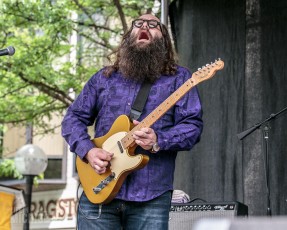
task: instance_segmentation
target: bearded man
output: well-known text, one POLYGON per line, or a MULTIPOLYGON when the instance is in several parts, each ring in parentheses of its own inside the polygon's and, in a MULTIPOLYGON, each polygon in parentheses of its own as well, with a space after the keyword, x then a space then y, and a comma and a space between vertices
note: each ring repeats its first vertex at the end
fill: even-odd
POLYGON ((69 145, 71 151, 77 154, 78 158, 89 170, 84 179, 89 182, 94 177, 105 175, 104 179, 90 189, 84 190, 79 201, 78 212, 78 229, 82 230, 93 229, 132 229, 168 229, 169 211, 172 197, 175 162, 178 151, 189 150, 199 141, 203 126, 202 117, 202 110, 197 88, 193 88, 180 99, 173 106, 150 125, 140 122, 157 109, 161 111, 157 107, 190 78, 191 74, 187 69, 175 63, 171 40, 166 26, 160 23, 158 18, 150 14, 146 14, 133 21, 130 29, 124 36, 117 52, 114 64, 105 67, 90 78, 77 98, 67 111, 62 123, 62 134, 69 145), (125 136, 118 139, 110 134, 111 130, 118 132, 118 127, 112 128, 116 119, 121 115, 129 115, 133 104, 141 87, 144 82, 150 82, 151 86, 149 94, 142 112, 138 120, 133 120, 133 125, 139 128, 132 132, 132 136, 125 136), (133 155, 141 154, 148 157, 149 161, 144 167, 127 173, 124 169, 120 174, 125 176, 119 179, 114 164, 129 164, 119 160, 125 152, 125 144, 122 139, 132 140, 133 155), (97 141, 92 141, 87 131, 87 127, 94 124, 95 140, 110 135, 115 148, 97 146, 97 141), (117 178, 120 186, 111 191, 112 195, 108 202, 95 202, 90 196, 104 196, 117 178))

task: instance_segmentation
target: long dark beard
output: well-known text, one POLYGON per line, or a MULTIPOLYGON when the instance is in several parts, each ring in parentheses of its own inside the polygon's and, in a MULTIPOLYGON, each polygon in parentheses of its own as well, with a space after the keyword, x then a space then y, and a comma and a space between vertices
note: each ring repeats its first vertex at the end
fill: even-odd
POLYGON ((164 46, 163 39, 155 38, 150 44, 142 46, 143 45, 136 44, 136 36, 131 36, 126 43, 123 44, 120 50, 119 71, 123 74, 125 78, 137 81, 141 81, 146 80, 152 82, 156 81, 160 76, 164 67, 165 60, 167 51, 164 46))

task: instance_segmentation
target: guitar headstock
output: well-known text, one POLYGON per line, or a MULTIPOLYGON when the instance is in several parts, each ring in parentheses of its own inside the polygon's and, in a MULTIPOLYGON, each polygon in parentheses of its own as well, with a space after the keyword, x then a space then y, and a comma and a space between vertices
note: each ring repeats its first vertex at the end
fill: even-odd
POLYGON ((192 74, 192 80, 198 83, 208 79, 214 76, 217 71, 223 69, 224 65, 224 62, 219 58, 217 61, 216 59, 214 63, 207 64, 201 68, 197 69, 199 70, 195 72, 192 74))

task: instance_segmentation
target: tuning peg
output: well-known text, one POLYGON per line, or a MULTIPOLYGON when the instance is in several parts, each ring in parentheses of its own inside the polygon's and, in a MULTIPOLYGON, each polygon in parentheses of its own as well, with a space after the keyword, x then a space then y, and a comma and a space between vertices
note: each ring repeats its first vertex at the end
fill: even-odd
POLYGON ((206 66, 209 66, 209 64, 206 64, 206 66))
POLYGON ((198 68, 198 71, 202 70, 200 69, 202 68, 198 68))

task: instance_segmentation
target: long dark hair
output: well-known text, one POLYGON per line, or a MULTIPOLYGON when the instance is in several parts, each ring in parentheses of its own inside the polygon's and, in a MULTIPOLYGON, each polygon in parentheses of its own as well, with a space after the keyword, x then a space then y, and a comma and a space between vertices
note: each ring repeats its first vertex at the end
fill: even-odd
MULTIPOLYGON (((165 59, 161 74, 166 75, 174 75, 176 72, 176 63, 174 55, 174 53, 170 36, 168 32, 168 30, 164 24, 161 24, 162 38, 164 42, 164 45, 167 50, 165 59)), ((108 56, 108 60, 111 55, 116 54, 116 58, 115 62, 111 65, 107 66, 104 71, 104 75, 108 77, 114 72, 119 70, 119 63, 121 58, 120 54, 120 50, 123 44, 125 44, 129 38, 130 38, 133 27, 131 26, 129 30, 124 34, 121 42, 117 50, 108 56)))

